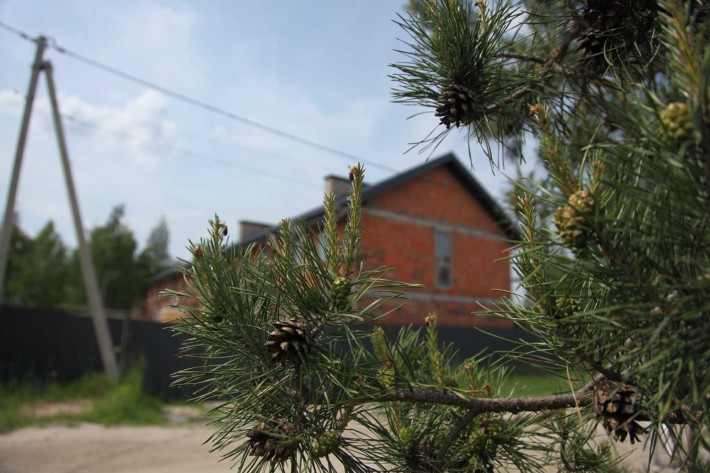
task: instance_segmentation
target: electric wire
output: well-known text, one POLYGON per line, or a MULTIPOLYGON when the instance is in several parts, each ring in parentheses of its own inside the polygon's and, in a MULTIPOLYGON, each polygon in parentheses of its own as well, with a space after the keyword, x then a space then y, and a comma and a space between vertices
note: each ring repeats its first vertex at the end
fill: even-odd
MULTIPOLYGON (((213 156, 171 144, 161 143, 156 143, 148 146, 149 149, 156 152, 162 152, 166 150, 174 156, 187 158, 202 164, 206 161, 264 176, 268 176, 314 189, 313 183, 272 172, 254 168, 222 158, 213 156)), ((60 113, 61 117, 69 122, 79 125, 95 129, 122 138, 138 138, 138 134, 122 131, 96 123, 96 122, 65 113, 60 113)), ((5 88, 18 96, 23 100, 26 100, 25 95, 19 91, 13 88, 5 88)), ((144 127, 143 130, 155 131, 155 128, 144 127)))
MULTIPOLYGON (((49 48, 85 64, 126 80, 160 92, 175 99, 229 119, 267 132, 272 134, 347 160, 352 165, 352 161, 359 162, 393 173, 400 173, 397 169, 338 150, 258 122, 194 98, 113 67, 62 47, 52 37, 47 37, 49 48)), ((26 40, 35 42, 38 40, 20 30, 0 21, 0 27, 26 40)), ((432 185, 447 186, 432 181, 432 185)))
POLYGON ((4 29, 9 32, 14 34, 22 38, 23 39, 34 42, 36 41, 36 39, 16 28, 15 28, 8 24, 0 20, 0 28, 4 29))
POLYGON ((360 162, 391 172, 398 172, 393 168, 365 159, 281 130, 234 113, 221 108, 193 98, 128 73, 122 71, 61 47, 55 43, 50 43, 53 49, 74 59, 127 80, 152 89, 186 103, 203 109, 207 111, 280 137, 345 159, 349 161, 360 162))
MULTIPOLYGON (((172 133, 192 139, 206 141, 230 147, 242 147, 259 152, 259 151, 242 144, 236 143, 226 139, 202 134, 189 132, 184 130, 174 130, 172 133)), ((132 135, 100 125, 94 121, 90 123, 86 120, 66 114, 62 113, 59 114, 71 121, 79 122, 83 121, 89 126, 107 131, 117 136, 123 136, 128 138, 137 137, 136 135, 132 135)), ((161 145, 175 150, 182 153, 191 154, 198 156, 202 156, 209 160, 230 166, 238 166, 240 165, 221 158, 202 154, 198 152, 172 145, 166 145, 161 145)), ((13 86, 5 85, 0 85, 0 93, 4 90, 12 93, 26 100, 25 94, 13 86)), ((302 156, 298 155, 287 158, 281 154, 262 152, 263 154, 280 159, 284 159, 306 161, 302 156)), ((159 126, 145 126, 140 129, 154 132, 159 132, 159 126)), ((282 179, 288 179, 290 182, 295 180, 281 176, 282 179)), ((268 170, 263 173, 269 174, 268 170)), ((253 170, 253 172, 263 172, 253 170)), ((300 182, 305 184, 305 180, 300 182)), ((271 173, 274 177, 277 175, 271 173)))
MULTIPOLYGON (((267 171, 259 170, 252 168, 220 158, 173 145, 161 144, 163 147, 173 151, 172 155, 176 157, 176 153, 180 153, 181 157, 189 159, 194 162, 204 163, 197 158, 201 158, 215 163, 234 167, 251 173, 267 175, 282 180, 295 183, 299 185, 313 189, 314 185, 308 182, 294 178, 267 171)), ((70 121, 81 122, 88 126, 108 132, 115 135, 130 138, 137 136, 111 129, 105 126, 63 113, 60 115, 70 121)), ((222 143, 228 145, 233 145, 225 140, 219 140, 209 137, 192 133, 177 132, 198 138, 222 143)), ((448 184, 442 183, 428 177, 421 177, 422 181, 437 187, 450 188, 448 184)), ((25 95, 16 89, 8 87, 6 89, 21 97, 25 101, 25 95)), ((145 129, 154 130, 157 128, 146 127, 145 129)), ((154 144, 153 150, 160 151, 154 144)))
MULTIPOLYGON (((391 172, 398 172, 397 169, 368 160, 362 158, 270 126, 221 108, 198 99, 193 98, 181 93, 126 72, 60 46, 53 38, 48 37, 48 46, 56 51, 85 64, 126 80, 157 91, 183 102, 229 119, 283 138, 351 161, 360 162, 391 172)), ((34 38, 18 29, 0 21, 0 27, 27 40, 36 41, 34 38)))
MULTIPOLYGON (((178 153, 187 158, 193 158, 193 160, 201 164, 207 161, 259 175, 271 177, 297 184, 314 189, 313 183, 297 179, 272 172, 258 169, 243 165, 226 159, 213 156, 178 146, 161 143, 152 146, 153 150, 160 152, 166 150, 174 156, 178 153)), ((67 114, 61 114, 62 117, 73 123, 92 128, 124 138, 136 138, 138 135, 117 130, 103 126, 91 121, 67 114)))

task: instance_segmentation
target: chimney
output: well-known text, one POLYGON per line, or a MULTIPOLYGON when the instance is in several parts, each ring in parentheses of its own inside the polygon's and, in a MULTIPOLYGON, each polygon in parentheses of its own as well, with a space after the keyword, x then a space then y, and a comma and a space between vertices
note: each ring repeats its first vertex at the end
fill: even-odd
POLYGON ((349 179, 333 175, 329 175, 325 177, 325 193, 327 194, 331 193, 335 195, 336 199, 342 196, 347 195, 350 189, 350 183, 349 179))
POLYGON ((251 237, 259 233, 263 233, 267 229, 271 227, 272 225, 264 223, 240 220, 239 222, 239 241, 242 242, 247 240, 251 237))

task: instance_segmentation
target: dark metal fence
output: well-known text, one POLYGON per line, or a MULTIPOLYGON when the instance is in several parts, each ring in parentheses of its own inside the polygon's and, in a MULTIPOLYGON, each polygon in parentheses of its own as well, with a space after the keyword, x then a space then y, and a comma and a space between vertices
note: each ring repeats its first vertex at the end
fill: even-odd
MULTIPOLYGON (((53 380, 61 382, 75 380, 87 373, 102 371, 102 364, 90 317, 76 315, 60 309, 31 309, 3 306, 0 312, 0 381, 28 379, 42 382, 53 380)), ((197 361, 178 356, 181 339, 168 330, 166 324, 144 321, 109 318, 109 329, 122 365, 129 365, 141 361, 144 365, 144 389, 149 393, 163 397, 188 397, 191 393, 184 389, 171 388, 171 374, 181 369, 195 365, 197 361)))
MULTIPOLYGON (((55 380, 60 382, 75 380, 87 373, 102 371, 102 366, 91 318, 74 314, 61 309, 32 309, 4 306, 0 310, 0 381, 28 379, 43 381, 55 380)), ((193 394, 189 389, 171 387, 172 373, 197 364, 198 360, 179 356, 179 349, 183 339, 169 330, 165 323, 109 318, 109 328, 122 365, 143 361, 144 367, 144 389, 149 393, 163 397, 186 398, 193 394)), ((439 332, 440 341, 452 343, 458 351, 458 358, 463 359, 479 353, 486 348, 489 352, 510 349, 512 345, 504 339, 530 338, 525 332, 517 328, 503 329, 491 329, 492 336, 470 328, 454 328, 440 327, 439 332)), ((394 332, 397 327, 389 327, 388 331, 394 332)))

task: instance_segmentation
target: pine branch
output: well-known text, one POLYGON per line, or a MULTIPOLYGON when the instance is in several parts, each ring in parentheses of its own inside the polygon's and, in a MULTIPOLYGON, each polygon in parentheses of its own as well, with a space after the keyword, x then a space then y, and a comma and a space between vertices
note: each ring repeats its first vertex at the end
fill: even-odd
MULTIPOLYGON (((590 389, 593 385, 589 384, 578 390, 573 394, 526 397, 477 398, 464 396, 453 392, 429 390, 416 388, 395 390, 384 394, 364 398, 361 402, 405 402, 409 403, 454 406, 469 409, 468 413, 460 419, 462 425, 455 428, 459 432, 478 415, 494 413, 519 414, 525 412, 539 412, 570 408, 591 406, 594 401, 594 396, 590 389)), ((704 411, 685 408, 686 413, 680 412, 672 412, 662 418, 662 422, 668 424, 679 424, 700 423, 705 417, 704 411)), ((649 408, 646 412, 641 412, 634 418, 639 421, 653 421, 658 419, 657 412, 649 408)))
MULTIPOLYGON (((508 413, 515 414, 523 412, 535 412, 575 407, 575 395, 556 395, 532 397, 506 398, 482 398, 468 397, 454 392, 429 390, 425 389, 414 388, 412 389, 400 389, 371 397, 367 401, 378 402, 404 402, 455 406, 478 411, 478 414, 491 413, 508 413)), ((577 393, 577 400, 581 406, 591 405, 592 396, 589 392, 577 393)))
POLYGON ((570 44, 575 40, 576 40, 581 32, 581 26, 578 22, 571 20, 572 24, 567 23, 561 27, 564 29, 569 28, 560 41, 552 51, 549 58, 546 63, 546 68, 552 68, 563 60, 569 49, 570 44))
POLYGON ((447 453, 454 441, 458 438, 461 433, 481 412, 479 408, 471 408, 459 419, 446 436, 436 455, 436 462, 442 463, 446 457, 447 453))

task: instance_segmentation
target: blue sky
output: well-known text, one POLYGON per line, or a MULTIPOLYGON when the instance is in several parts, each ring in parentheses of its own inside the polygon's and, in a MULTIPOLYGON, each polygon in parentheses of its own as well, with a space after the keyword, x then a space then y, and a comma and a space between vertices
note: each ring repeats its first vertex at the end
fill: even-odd
MULTIPOLYGON (((404 59, 394 49, 403 47, 404 33, 393 21, 403 9, 404 0, 359 2, 288 1, 198 1, 0 0, 0 20, 33 36, 44 34, 66 49, 180 93, 269 126, 378 164, 366 166, 366 181, 373 183, 425 162, 427 155, 407 153, 408 143, 424 138, 438 122, 432 112, 409 120, 418 109, 392 103, 388 64, 404 59)), ((315 207, 322 201, 323 179, 328 174, 345 175, 353 161, 299 144, 176 100, 166 94, 132 83, 49 49, 46 56, 53 64, 82 213, 86 229, 104 223, 114 205, 125 204, 127 222, 141 245, 162 215, 170 227, 172 256, 185 257, 187 241, 206 235, 207 220, 216 213, 235 230, 238 219, 272 223, 315 207)), ((17 203, 21 226, 33 235, 52 218, 66 244, 76 244, 50 116, 45 82, 40 81, 17 203)), ((35 45, 0 29, 0 197, 4 208, 25 93, 35 45)), ((496 197, 507 184, 503 172, 493 174, 479 146, 473 143, 474 176, 496 197)), ((468 164, 465 132, 452 133, 433 156, 452 151, 468 164)))

